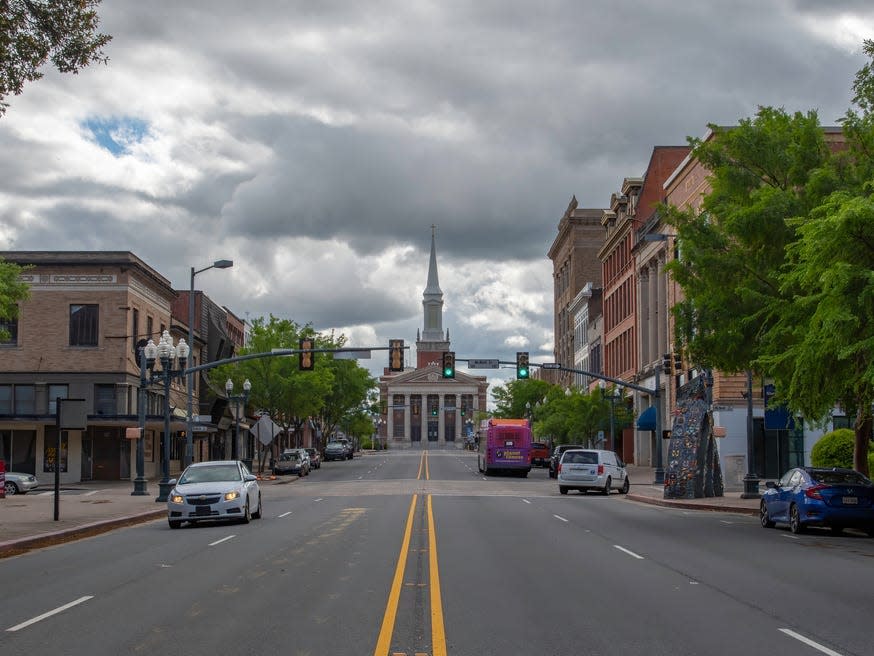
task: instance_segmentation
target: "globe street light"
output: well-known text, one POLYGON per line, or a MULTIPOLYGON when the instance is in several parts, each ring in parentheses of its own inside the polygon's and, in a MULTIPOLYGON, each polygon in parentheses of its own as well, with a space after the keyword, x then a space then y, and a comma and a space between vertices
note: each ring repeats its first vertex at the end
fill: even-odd
POLYGON ((180 339, 178 345, 174 345, 168 330, 164 330, 157 346, 151 338, 141 350, 141 376, 139 402, 140 435, 137 447, 137 478, 133 495, 145 492, 143 473, 143 437, 145 422, 145 390, 148 385, 163 381, 164 387, 164 440, 162 456, 162 477, 159 483, 159 492, 156 502, 166 502, 170 490, 169 479, 170 447, 171 443, 170 426, 170 384, 172 378, 184 375, 190 349, 184 338, 180 339), (160 371, 155 371, 155 363, 160 360, 161 367, 160 371), (172 368, 175 360, 179 364, 177 369, 172 368))
MULTIPOLYGON (((194 316, 195 312, 194 293, 194 284, 196 275, 213 268, 225 269, 233 266, 233 260, 217 260, 211 265, 198 270, 191 266, 188 317, 188 343, 193 349, 194 339, 194 316)), ((193 374, 188 373, 186 377, 187 410, 186 429, 186 447, 183 461, 185 466, 190 465, 193 459, 193 374)))
POLYGON ((235 428, 232 445, 231 454, 231 460, 238 460, 239 430, 240 418, 245 409, 251 390, 251 383, 247 378, 243 384, 243 395, 232 395, 234 386, 233 381, 229 378, 226 382, 225 387, 228 400, 235 403, 234 413, 235 421, 235 428))

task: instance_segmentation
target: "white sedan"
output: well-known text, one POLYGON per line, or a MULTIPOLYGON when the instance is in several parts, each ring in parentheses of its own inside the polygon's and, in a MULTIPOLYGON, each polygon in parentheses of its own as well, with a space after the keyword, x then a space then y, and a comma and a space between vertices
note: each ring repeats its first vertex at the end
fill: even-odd
POLYGON ((17 472, 5 472, 5 494, 9 496, 17 494, 24 494, 38 487, 39 483, 33 474, 17 472))
POLYGON ((187 467, 178 480, 174 479, 168 482, 173 486, 167 498, 169 527, 176 529, 184 522, 194 523, 203 521, 236 520, 247 523, 252 519, 259 519, 262 513, 261 494, 257 479, 241 461, 230 460, 195 463, 187 467))

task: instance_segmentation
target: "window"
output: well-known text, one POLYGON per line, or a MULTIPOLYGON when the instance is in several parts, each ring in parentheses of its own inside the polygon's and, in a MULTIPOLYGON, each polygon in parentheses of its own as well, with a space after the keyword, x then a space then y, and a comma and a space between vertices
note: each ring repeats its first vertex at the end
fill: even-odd
POLYGON ((137 343, 139 339, 139 310, 135 308, 132 311, 132 324, 131 328, 132 344, 133 352, 136 353, 137 351, 137 343))
POLYGON ((57 415, 57 398, 68 399, 68 385, 64 384, 50 384, 48 387, 48 406, 50 415, 57 415))
POLYGON ((35 387, 32 385, 14 385, 15 415, 30 415, 35 414, 35 387))
POLYGON ((0 385, 0 415, 12 415, 12 385, 0 385))
POLYGON ((18 319, 0 319, 0 345, 8 345, 13 346, 17 345, 18 329, 18 319))
POLYGON ((87 305, 70 305, 70 346, 98 346, 98 310, 99 306, 95 304, 87 305))
POLYGON ((153 319, 151 316, 147 316, 146 321, 146 332, 145 339, 147 340, 153 337, 153 319))
POLYGON ((95 407, 94 405, 95 414, 104 416, 117 414, 116 403, 116 386, 113 384, 95 384, 95 407))

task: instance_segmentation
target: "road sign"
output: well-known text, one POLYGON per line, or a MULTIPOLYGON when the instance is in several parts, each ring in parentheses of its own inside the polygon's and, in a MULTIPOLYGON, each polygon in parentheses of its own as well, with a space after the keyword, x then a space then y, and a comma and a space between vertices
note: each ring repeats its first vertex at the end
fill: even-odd
POLYGON ((468 369, 499 369, 500 364, 498 359, 468 359, 468 369))
POLYGON ((199 424, 195 424, 193 425, 192 426, 192 432, 210 432, 210 427, 203 425, 199 424))
POLYGON ((543 363, 539 366, 544 369, 560 369, 561 367, 560 363, 543 363))
POLYGON ((212 415, 194 415, 194 423, 212 423, 212 415))
POLYGON ((372 359, 371 350, 359 349, 360 350, 340 351, 333 352, 333 356, 335 360, 340 359, 372 359))

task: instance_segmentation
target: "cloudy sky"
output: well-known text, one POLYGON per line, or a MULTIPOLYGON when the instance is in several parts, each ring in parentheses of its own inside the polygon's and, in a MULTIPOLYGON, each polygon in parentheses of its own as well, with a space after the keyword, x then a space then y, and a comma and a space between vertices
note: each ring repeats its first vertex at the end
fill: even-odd
MULTIPOLYGON (((552 361, 552 268, 546 254, 561 217, 574 194, 582 207, 604 207, 625 176, 642 176, 654 145, 684 145, 688 136, 703 136, 708 123, 733 124, 765 105, 819 113, 822 124, 834 125, 850 106, 852 77, 863 64, 862 39, 874 37, 874 4, 868 0, 559 0, 185 1, 103 0, 100 28, 114 37, 106 51, 111 61, 70 76, 47 70, 43 80, 27 85, 0 121, 0 250, 131 250, 181 288, 188 288, 190 267, 201 268, 220 258, 234 259, 234 268, 200 273, 196 286, 243 318, 273 315, 346 333, 352 346, 386 346, 390 337, 414 342, 421 317, 432 224, 436 224, 440 284, 445 296, 444 319, 457 357, 514 359, 515 350, 529 350, 533 361, 552 361)), ((379 373, 388 360, 379 352, 363 365, 379 373)), ((500 383, 515 374, 478 370, 500 383)))

